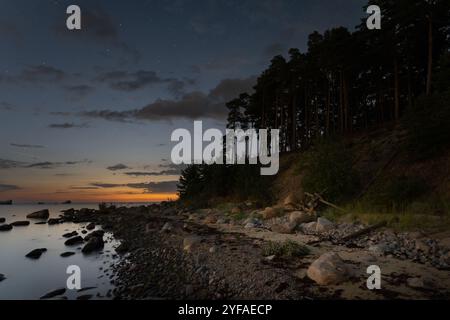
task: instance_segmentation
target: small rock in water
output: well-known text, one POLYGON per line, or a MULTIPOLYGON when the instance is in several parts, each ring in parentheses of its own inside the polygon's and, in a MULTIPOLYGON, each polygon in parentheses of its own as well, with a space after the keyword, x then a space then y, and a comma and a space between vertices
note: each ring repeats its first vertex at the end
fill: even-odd
POLYGON ((95 229, 95 224, 93 223, 89 223, 86 227, 87 230, 91 230, 95 229))
POLYGON ((33 259, 39 259, 43 253, 47 251, 47 249, 45 248, 40 248, 42 249, 37 249, 33 250, 26 255, 26 257, 33 259))
POLYGON ((78 236, 71 238, 66 241, 65 240, 65 245, 68 246, 77 245, 75 244, 83 243, 84 241, 84 240, 81 236, 78 236))
POLYGON ((62 219, 57 218, 53 218, 51 219, 50 219, 47 221, 48 225, 54 225, 59 224, 63 222, 62 219))
POLYGON ((0 274, 0 282, 4 281, 6 278, 4 274, 0 274))
POLYGON ((6 220, 4 217, 0 217, 0 223, 4 223, 6 220))
POLYGON ((49 210, 47 209, 43 210, 41 210, 27 215, 26 217, 28 218, 35 219, 48 219, 49 215, 49 210))
POLYGON ((61 235, 65 238, 71 238, 77 236, 78 236, 78 232, 76 231, 75 231, 61 235))
POLYGON ((9 224, 3 224, 5 225, 0 225, 0 231, 8 231, 12 230, 13 226, 9 224))
POLYGON ((16 221, 10 224, 15 227, 20 226, 27 226, 31 223, 28 221, 16 221))
POLYGON ((69 257, 76 254, 74 253, 76 252, 65 252, 60 255, 60 256, 64 258, 69 257))
POLYGON ((64 294, 66 292, 66 288, 62 288, 50 292, 46 294, 40 298, 41 300, 44 299, 48 299, 53 298, 60 295, 64 294))

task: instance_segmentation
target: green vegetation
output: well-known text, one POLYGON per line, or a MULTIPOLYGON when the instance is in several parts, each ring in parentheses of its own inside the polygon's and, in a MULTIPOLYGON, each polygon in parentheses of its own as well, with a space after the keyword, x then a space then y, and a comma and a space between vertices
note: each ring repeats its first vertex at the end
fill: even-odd
MULTIPOLYGON (((252 91, 239 95, 227 103, 228 112, 227 129, 280 129, 280 153, 302 152, 301 187, 306 191, 322 194, 326 200, 348 206, 351 214, 367 214, 373 218, 383 214, 394 219, 387 219, 402 226, 414 226, 416 216, 430 213, 430 221, 435 211, 448 212, 447 200, 433 204, 430 199, 433 176, 424 172, 423 178, 406 170, 393 173, 391 163, 398 163, 397 159, 406 160, 405 169, 411 163, 445 155, 450 145, 450 39, 448 35, 450 16, 450 2, 446 0, 427 1, 420 0, 411 5, 410 1, 371 0, 368 4, 376 4, 383 8, 383 29, 368 31, 363 21, 353 32, 341 26, 320 33, 315 31, 309 35, 306 50, 290 49, 288 55, 273 57, 268 67, 260 74, 252 91), (368 138, 354 149, 338 141, 348 140, 364 131, 368 138), (371 158, 355 163, 352 149, 356 152, 364 150, 371 158), (360 162, 366 165, 359 176, 355 169, 360 162), (392 129, 399 130, 400 134, 394 137, 387 131, 392 129), (382 131, 383 137, 378 137, 378 131, 382 131)), ((260 200, 261 205, 268 204, 275 198, 272 194, 272 177, 261 176, 257 165, 228 166, 224 165, 197 165, 183 171, 179 186, 180 199, 198 206, 210 204, 215 198, 228 201, 253 199, 260 200)))
POLYGON ((423 96, 418 99, 414 106, 406 115, 403 120, 404 126, 408 129, 409 137, 407 149, 414 159, 421 160, 428 159, 440 154, 450 146, 450 90, 430 96, 423 96))
POLYGON ((304 157, 305 164, 301 167, 305 172, 302 182, 302 186, 306 192, 314 193, 316 192, 321 194, 327 199, 331 201, 339 201, 350 198, 356 191, 359 184, 357 174, 353 169, 352 156, 349 150, 341 142, 323 142, 317 146, 314 150, 308 152, 308 156, 304 157))
POLYGON ((425 180, 419 177, 411 176, 400 176, 396 177, 390 177, 381 180, 374 185, 363 198, 363 201, 375 209, 386 212, 393 211, 403 211, 414 201, 427 194, 430 191, 425 180))
POLYGON ((204 207, 212 205, 216 199, 228 199, 238 201, 251 200, 255 200, 263 204, 270 203, 272 199, 271 189, 270 187, 273 177, 260 175, 260 165, 190 165, 182 172, 178 188, 180 196, 180 200, 195 207, 204 207))
POLYGON ((444 198, 440 196, 430 196, 421 200, 414 200, 408 205, 401 208, 394 208, 381 210, 375 207, 369 202, 363 200, 350 203, 344 206, 345 213, 331 208, 326 210, 323 214, 326 218, 333 221, 348 222, 353 222, 357 221, 369 224, 374 224, 382 221, 386 221, 390 227, 400 231, 419 229, 433 231, 447 230, 450 226, 450 198, 444 198))
POLYGON ((308 255, 311 251, 305 246, 301 245, 296 242, 289 240, 282 242, 276 242, 270 241, 264 244, 263 248, 263 256, 270 256, 274 255, 281 258, 287 258, 300 257, 308 255))

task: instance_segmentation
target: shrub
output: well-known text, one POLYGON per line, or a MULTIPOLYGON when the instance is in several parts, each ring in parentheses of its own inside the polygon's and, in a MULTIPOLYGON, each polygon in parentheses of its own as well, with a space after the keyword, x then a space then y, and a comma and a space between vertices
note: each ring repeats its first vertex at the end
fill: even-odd
POLYGON ((380 209, 401 211, 406 209, 408 205, 428 192, 428 187, 426 183, 422 178, 411 176, 400 176, 387 180, 381 181, 374 186, 365 197, 365 200, 372 205, 380 209))
POLYGON ((440 154, 443 151, 450 146, 450 91, 449 91, 427 97, 420 97, 416 102, 413 108, 408 111, 403 119, 403 124, 410 134, 407 142, 407 150, 416 160, 424 160, 440 154))
POLYGON ((290 240, 286 240, 285 242, 276 242, 270 241, 266 243, 263 247, 263 256, 270 256, 275 255, 278 257, 286 258, 299 257, 307 255, 311 252, 307 247, 290 240))
POLYGON ((305 191, 314 193, 315 192, 321 193, 326 198, 331 201, 339 201, 347 199, 354 194, 359 184, 357 174, 352 167, 352 158, 351 151, 339 142, 323 142, 317 146, 316 150, 311 152, 305 161, 307 161, 305 174, 302 180, 302 185, 305 191))

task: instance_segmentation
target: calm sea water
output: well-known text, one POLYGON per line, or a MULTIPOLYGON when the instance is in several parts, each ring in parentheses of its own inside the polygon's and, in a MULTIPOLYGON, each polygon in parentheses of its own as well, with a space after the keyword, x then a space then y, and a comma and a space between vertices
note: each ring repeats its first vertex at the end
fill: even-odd
POLYGON ((99 208, 96 204, 41 205, 40 205, 17 205, 0 205, 0 217, 6 218, 6 223, 23 220, 29 220, 31 225, 23 227, 15 227, 10 231, 0 233, 0 274, 6 275, 6 280, 0 282, 0 299, 38 299, 45 294, 56 289, 65 288, 67 279, 70 275, 66 274, 67 266, 76 265, 81 268, 81 284, 83 288, 94 287, 96 288, 79 293, 75 290, 67 290, 64 295, 70 299, 74 299, 81 295, 92 294, 94 299, 106 299, 106 293, 114 287, 110 282, 113 275, 110 268, 117 260, 114 249, 119 244, 109 233, 105 233, 105 240, 108 239, 102 252, 85 255, 81 253, 81 246, 68 247, 63 244, 66 239, 61 236, 65 233, 75 231, 80 232, 86 224, 67 223, 56 225, 35 225, 38 220, 26 219, 27 214, 44 209, 49 209, 51 217, 58 217, 62 210, 73 208, 99 208), (37 260, 32 260, 25 257, 27 253, 38 248, 48 248, 46 252, 37 260), (77 252, 72 257, 62 258, 60 254, 68 251, 77 252), (102 297, 97 297, 97 292, 102 297))

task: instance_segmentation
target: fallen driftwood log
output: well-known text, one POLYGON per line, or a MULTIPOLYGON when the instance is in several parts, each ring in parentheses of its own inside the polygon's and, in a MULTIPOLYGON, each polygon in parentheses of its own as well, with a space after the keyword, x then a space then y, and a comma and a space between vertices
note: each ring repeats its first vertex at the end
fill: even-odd
POLYGON ((307 193, 304 194, 314 199, 315 201, 320 202, 326 205, 338 210, 342 212, 346 212, 346 210, 328 201, 324 200, 322 196, 320 194, 316 193, 313 194, 305 192, 307 193))
POLYGON ((346 236, 341 239, 342 241, 346 241, 360 237, 369 233, 375 230, 386 226, 387 224, 386 220, 378 223, 353 233, 346 236))
POLYGON ((329 235, 325 236, 318 240, 308 242, 307 245, 314 245, 322 242, 329 241, 337 245, 342 244, 350 240, 355 239, 362 236, 370 233, 373 231, 383 227, 387 225, 387 221, 383 221, 355 232, 348 235, 344 237, 339 239, 333 238, 333 237, 329 235))

